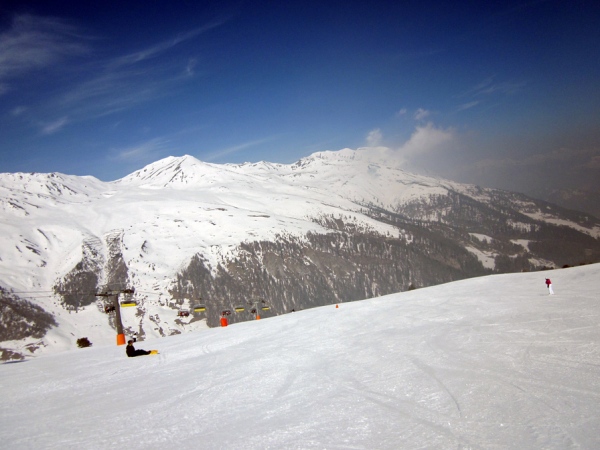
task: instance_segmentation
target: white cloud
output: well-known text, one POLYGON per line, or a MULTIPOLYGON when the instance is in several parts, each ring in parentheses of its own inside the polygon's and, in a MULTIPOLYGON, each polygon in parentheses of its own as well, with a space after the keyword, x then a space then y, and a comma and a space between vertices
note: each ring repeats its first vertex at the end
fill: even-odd
POLYGON ((150 158, 156 158, 162 151, 166 149, 167 140, 163 138, 155 138, 129 147, 113 150, 116 154, 114 158, 121 161, 135 161, 144 160, 150 158))
POLYGON ((59 119, 50 123, 44 125, 42 129, 42 133, 45 134, 51 134, 55 133, 64 127, 69 121, 67 117, 63 117, 59 119))
POLYGON ((189 40, 203 33, 223 25, 228 20, 220 20, 181 34, 175 37, 158 43, 152 46, 130 54, 125 55, 116 59, 111 63, 115 66, 126 66, 135 64, 156 57, 181 43, 189 40))
POLYGON ((430 111, 426 110, 422 108, 419 108, 415 113, 414 117, 415 117, 416 120, 422 120, 429 116, 431 114, 430 111))
POLYGON ((456 107, 456 112, 464 111, 478 105, 506 96, 513 95, 521 91, 526 84, 525 82, 499 81, 501 82, 495 80, 495 76, 490 76, 466 91, 457 95, 458 98, 467 98, 472 100, 461 104, 456 107))
POLYGON ((140 72, 132 70, 122 70, 105 73, 79 84, 63 95, 57 106, 70 111, 80 117, 100 117, 131 108, 133 106, 164 95, 167 90, 169 80, 161 79, 158 74, 156 79, 147 80, 140 78, 140 72))
POLYGON ((23 114, 27 111, 27 108, 23 106, 19 106, 17 107, 16 107, 11 110, 11 114, 13 117, 17 117, 22 115, 23 114))
POLYGON ((382 134, 381 130, 378 128, 369 132, 366 138, 366 142, 368 147, 376 147, 380 145, 382 140, 382 134))
POLYGON ((519 91, 525 86, 526 82, 513 82, 507 81, 499 82, 495 81, 495 77, 491 76, 481 82, 462 95, 465 96, 478 96, 496 94, 513 94, 519 91))
POLYGON ((90 77, 79 83, 63 94, 56 106, 79 118, 94 118, 108 115, 131 108, 135 105, 168 95, 171 90, 182 81, 193 75, 197 64, 196 58, 190 58, 182 64, 184 68, 183 73, 174 73, 171 64, 165 64, 163 57, 178 45, 194 38, 199 35, 223 24, 225 20, 210 23, 136 51, 104 61, 99 61, 90 77))
POLYGON ((195 58, 190 58, 188 61, 185 71, 185 74, 188 76, 193 76, 195 73, 195 67, 197 64, 197 59, 195 58))
POLYGON ((82 36, 75 27, 63 20, 52 18, 45 18, 29 15, 21 15, 14 18, 10 28, 0 34, 0 85, 4 87, 0 92, 8 90, 7 83, 2 81, 16 77, 29 71, 46 67, 57 63, 65 58, 83 54, 87 52, 87 48, 82 42, 82 36))
POLYGON ((417 127, 409 140, 398 149, 400 156, 405 160, 425 155, 441 149, 446 145, 452 143, 456 137, 454 129, 446 129, 436 128, 431 122, 426 125, 417 127))
POLYGON ((476 106, 481 102, 477 101, 473 101, 471 102, 465 103, 461 105, 458 106, 456 110, 458 112, 466 110, 472 108, 476 106))
POLYGON ((405 108, 403 108, 397 112, 396 115, 396 116, 400 117, 398 116, 403 116, 407 114, 408 110, 405 108))
POLYGON ((223 157, 227 155, 234 154, 251 147, 272 141, 278 138, 280 136, 278 135, 268 137, 252 141, 245 142, 231 147, 220 150, 209 155, 205 157, 205 161, 213 161, 223 157))

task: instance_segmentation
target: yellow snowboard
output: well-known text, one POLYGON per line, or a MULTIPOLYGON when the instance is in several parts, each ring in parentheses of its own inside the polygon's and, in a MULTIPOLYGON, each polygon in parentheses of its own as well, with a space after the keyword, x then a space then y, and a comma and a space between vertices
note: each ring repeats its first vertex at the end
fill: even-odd
POLYGON ((150 353, 150 355, 153 355, 158 354, 158 350, 151 350, 150 353))

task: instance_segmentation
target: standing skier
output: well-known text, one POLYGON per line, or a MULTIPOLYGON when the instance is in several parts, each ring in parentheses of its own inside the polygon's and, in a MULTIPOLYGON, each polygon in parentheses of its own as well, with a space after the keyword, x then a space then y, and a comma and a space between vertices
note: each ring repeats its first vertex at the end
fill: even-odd
POLYGON ((549 292, 549 295, 553 295, 554 294, 551 281, 549 278, 546 278, 545 281, 546 284, 549 292))

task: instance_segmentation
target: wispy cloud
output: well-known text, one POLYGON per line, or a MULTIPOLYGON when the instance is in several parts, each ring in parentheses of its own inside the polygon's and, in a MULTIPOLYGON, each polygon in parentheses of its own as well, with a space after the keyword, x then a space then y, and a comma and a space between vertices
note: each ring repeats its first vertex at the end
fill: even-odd
POLYGON ((13 108, 10 113, 13 117, 18 117, 24 114, 27 110, 27 108, 23 106, 19 106, 14 108, 13 108))
POLYGON ((233 146, 220 150, 209 155, 204 159, 207 161, 213 161, 221 158, 228 155, 232 154, 237 153, 246 149, 272 141, 280 137, 278 135, 272 136, 256 140, 246 142, 233 146))
POLYGON ((122 66, 129 66, 157 57, 161 54, 184 42, 196 37, 201 34, 223 25, 229 19, 222 19, 207 24, 184 33, 182 33, 170 39, 158 43, 152 46, 146 48, 114 59, 110 64, 115 67, 122 66))
POLYGON ((197 64, 197 59, 195 58, 190 58, 186 66, 185 71, 185 75, 188 76, 193 76, 195 73, 195 68, 197 64))
POLYGON ((85 35, 84 31, 65 20, 25 15, 15 17, 9 29, 0 34, 0 95, 16 87, 18 80, 25 80, 33 72, 53 65, 73 73, 69 83, 64 84, 64 77, 52 87, 53 80, 48 80, 44 90, 55 92, 52 96, 41 94, 36 99, 37 106, 28 105, 32 117, 39 117, 31 124, 47 123, 43 127, 42 133, 50 134, 69 124, 105 116, 133 108, 145 102, 169 95, 179 84, 194 75, 198 59, 188 57, 174 68, 173 61, 166 62, 165 57, 175 47, 223 24, 229 19, 217 20, 128 54, 108 59, 89 59, 75 66, 73 57, 97 54, 100 50, 90 47, 92 43, 102 42, 85 35), (48 117, 69 117, 68 121, 59 122, 48 117))
POLYGON ((89 51, 84 39, 78 28, 63 20, 56 18, 45 18, 29 15, 20 15, 13 18, 11 26, 0 34, 0 94, 9 90, 11 80, 25 73, 47 67, 58 63, 68 58, 84 54, 89 51))
POLYGON ((123 70, 104 73, 79 84, 66 93, 55 103, 55 107, 68 111, 80 118, 95 118, 108 115, 131 108, 143 102, 157 98, 165 94, 166 84, 166 78, 160 77, 149 77, 148 71, 123 70))
POLYGON ((475 100, 475 101, 468 102, 458 106, 456 110, 456 112, 458 112, 470 109, 478 105, 480 102, 479 100, 475 100))
POLYGON ((383 136, 381 130, 378 128, 369 132, 366 139, 366 143, 368 147, 376 147, 380 145, 382 141, 383 136))
POLYGON ((461 97, 486 96, 494 94, 512 95, 522 90, 527 83, 523 81, 514 82, 516 81, 496 81, 495 76, 490 76, 458 96, 461 97))
POLYGON ((43 125, 42 128, 42 133, 47 135, 56 133, 58 131, 64 127, 69 121, 67 117, 63 117, 54 121, 43 125))
POLYGON ((526 82, 522 81, 497 81, 495 76, 490 76, 472 87, 456 96, 458 98, 463 99, 463 103, 459 105, 455 108, 455 112, 460 112, 489 103, 491 98, 493 102, 497 102, 500 97, 514 95, 520 92, 526 86, 526 82), (465 99, 470 99, 466 102, 465 99))
POLYGON ((194 29, 134 52, 105 61, 100 62, 95 75, 75 86, 68 92, 64 94, 60 102, 63 108, 70 110, 74 108, 84 117, 101 117, 132 108, 141 103, 168 95, 177 84, 193 75, 197 62, 197 58, 189 58, 185 63, 185 70, 183 75, 178 71, 173 69, 172 64, 166 64, 161 58, 175 47, 223 24, 230 19, 222 19, 194 29))
POLYGON ((521 90, 525 86, 526 82, 489 82, 488 84, 482 85, 474 92, 477 94, 481 94, 485 95, 497 93, 502 94, 514 94, 521 90))
POLYGON ((425 109, 421 108, 420 108, 415 112, 414 116, 415 120, 417 120, 419 121, 424 119, 430 116, 431 112, 425 109))
POLYGON ((113 149, 111 153, 113 154, 112 159, 120 161, 134 162, 139 161, 144 161, 150 159, 158 159, 163 152, 168 149, 169 140, 162 137, 157 137, 128 147, 113 149))

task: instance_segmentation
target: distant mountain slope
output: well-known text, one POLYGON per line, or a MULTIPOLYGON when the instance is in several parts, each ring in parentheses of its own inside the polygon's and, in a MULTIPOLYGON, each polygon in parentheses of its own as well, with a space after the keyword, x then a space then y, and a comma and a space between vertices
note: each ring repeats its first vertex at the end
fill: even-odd
MULTIPOLYGON (((72 347, 76 339, 87 333, 92 341, 114 339, 114 316, 104 313, 105 298, 95 296, 107 290, 135 289, 132 299, 137 306, 123 311, 126 333, 142 336, 163 336, 218 325, 221 311, 243 305, 245 310, 229 317, 232 322, 253 319, 251 303, 271 307, 260 313, 265 316, 336 302, 362 299, 479 275, 599 261, 600 257, 600 223, 596 218, 510 192, 487 189, 405 172, 385 149, 345 149, 338 152, 319 152, 290 165, 266 163, 223 165, 205 163, 190 156, 164 158, 115 182, 105 183, 94 178, 51 174, 0 174, 0 285, 3 301, 27 300, 53 315, 58 325, 42 338, 9 335, 1 346, 12 354, 26 354, 26 348, 40 352, 72 347), (92 329, 80 319, 85 315, 92 317, 92 329), (193 313, 193 306, 206 305, 206 311, 193 313), (190 316, 178 316, 178 312, 191 312, 190 316)), ((10 322, 2 315, 0 322, 10 330, 10 322)))

